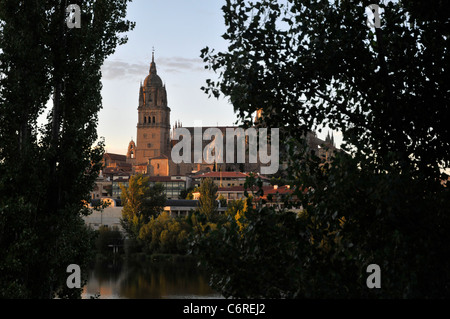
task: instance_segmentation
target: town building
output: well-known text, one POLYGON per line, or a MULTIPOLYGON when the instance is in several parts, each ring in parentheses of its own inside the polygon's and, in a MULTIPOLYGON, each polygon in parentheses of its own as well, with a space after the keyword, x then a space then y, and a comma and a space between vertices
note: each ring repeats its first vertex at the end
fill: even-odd
MULTIPOLYGON (((217 172, 205 172, 200 174, 196 174, 192 176, 194 186, 199 186, 204 179, 208 178, 212 180, 217 187, 222 187, 244 186, 246 180, 250 175, 246 173, 238 172, 222 171, 217 172)), ((269 185, 270 183, 268 178, 263 176, 255 176, 262 178, 265 185, 269 185)))
POLYGON ((154 187, 158 183, 164 185, 164 191, 166 195, 167 199, 173 200, 177 199, 181 199, 183 192, 188 188, 192 181, 189 176, 150 176, 149 179, 150 183, 150 187, 154 187))
MULTIPOLYGON (((189 213, 194 211, 198 208, 199 204, 199 200, 168 200, 165 207, 164 206, 164 211, 168 213, 170 217, 184 217, 188 215, 189 213)), ((222 214, 226 211, 227 207, 222 207, 218 201, 217 213, 222 214)))

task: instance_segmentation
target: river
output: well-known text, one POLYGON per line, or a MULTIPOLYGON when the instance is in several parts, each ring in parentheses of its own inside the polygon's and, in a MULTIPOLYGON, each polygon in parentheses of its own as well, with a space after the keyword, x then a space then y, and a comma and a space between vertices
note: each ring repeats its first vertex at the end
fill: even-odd
POLYGON ((223 297, 208 286, 208 278, 205 272, 199 269, 195 263, 191 261, 169 262, 165 261, 153 262, 133 262, 129 261, 119 262, 110 262, 96 262, 89 274, 87 283, 83 290, 83 298, 88 299, 94 297, 101 299, 183 299, 206 298, 220 299, 223 297))

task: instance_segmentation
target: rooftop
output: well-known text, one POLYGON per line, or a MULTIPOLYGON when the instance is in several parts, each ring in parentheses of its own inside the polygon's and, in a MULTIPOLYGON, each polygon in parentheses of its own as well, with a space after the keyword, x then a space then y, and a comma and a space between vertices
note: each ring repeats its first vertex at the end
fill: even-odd
POLYGON ((171 206, 188 207, 196 207, 199 205, 199 201, 197 200, 180 200, 170 199, 166 201, 166 206, 171 206))
POLYGON ((199 175, 193 176, 196 178, 245 178, 249 176, 249 175, 244 173, 238 172, 211 172, 207 173, 204 173, 199 175))
POLYGON ((104 156, 106 158, 108 158, 112 160, 119 161, 126 161, 126 155, 115 154, 111 153, 105 153, 104 156))
POLYGON ((149 176, 149 181, 152 182, 176 182, 185 181, 181 179, 172 179, 172 177, 170 176, 149 176))

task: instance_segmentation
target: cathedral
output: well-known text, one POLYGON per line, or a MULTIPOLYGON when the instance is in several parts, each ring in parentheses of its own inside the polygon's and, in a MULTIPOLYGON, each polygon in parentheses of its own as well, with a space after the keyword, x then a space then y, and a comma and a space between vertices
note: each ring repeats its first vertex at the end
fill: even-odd
MULTIPOLYGON (((184 175, 196 172, 223 171, 254 171, 258 168, 258 164, 243 164, 208 163, 204 161, 201 163, 194 163, 194 159, 188 163, 181 163, 175 164, 171 159, 171 152, 172 148, 177 142, 172 139, 174 130, 183 126, 179 121, 172 128, 170 116, 171 109, 168 105, 167 92, 162 80, 157 71, 154 55, 153 53, 148 75, 140 86, 139 93, 138 118, 136 140, 129 143, 127 155, 127 163, 132 164, 132 172, 146 174, 152 176, 163 176, 184 175)), ((195 127, 185 127, 188 131, 195 135, 195 127)), ((216 127, 225 134, 226 129, 231 127, 216 127)), ((201 128, 203 134, 209 128, 207 127, 201 128)), ((204 147, 211 141, 202 141, 204 147)), ((193 137, 191 143, 194 144, 193 137)))
MULTIPOLYGON (((142 173, 151 176, 183 176, 196 173, 216 171, 224 171, 258 172, 261 163, 250 163, 246 159, 245 163, 208 163, 204 160, 198 164, 193 159, 188 163, 175 163, 171 158, 172 149, 178 141, 173 139, 174 131, 183 126, 178 120, 172 128, 170 114, 171 110, 168 104, 167 92, 166 88, 157 72, 155 57, 153 52, 148 75, 140 85, 139 90, 138 118, 136 140, 129 143, 126 161, 132 168, 132 174, 142 173)), ((308 139, 315 149, 324 141, 318 139, 313 133, 308 139)), ((195 133, 200 128, 190 127, 182 127, 190 132, 192 137, 191 143, 193 147, 195 133)), ((236 127, 214 127, 222 132, 225 137, 227 129, 232 129, 236 127)), ((202 149, 212 141, 202 140, 202 149)), ((209 127, 203 127, 199 131, 203 134, 209 127)), ((250 143, 246 138, 245 147, 247 151, 250 143)), ((257 112, 257 118, 262 116, 261 112, 257 112)))

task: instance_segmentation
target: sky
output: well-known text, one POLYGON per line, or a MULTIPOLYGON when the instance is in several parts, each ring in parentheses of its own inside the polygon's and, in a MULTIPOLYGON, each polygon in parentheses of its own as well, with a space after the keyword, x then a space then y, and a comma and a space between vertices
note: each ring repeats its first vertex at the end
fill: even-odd
MULTIPOLYGON (((155 61, 158 74, 166 85, 169 106, 171 110, 171 125, 180 120, 184 126, 193 126, 197 121, 201 121, 203 126, 222 126, 233 125, 237 119, 232 106, 224 96, 218 100, 213 97, 209 98, 200 88, 206 84, 206 79, 217 79, 217 75, 212 71, 206 70, 200 55, 200 50, 207 46, 218 51, 226 51, 227 43, 221 37, 226 30, 221 9, 225 1, 213 0, 134 0, 129 5, 127 19, 136 22, 135 30, 127 33, 128 43, 117 48, 116 52, 107 59, 102 69, 102 85, 103 108, 99 115, 98 135, 105 138, 107 153, 126 154, 128 145, 131 139, 136 140, 137 112, 140 82, 148 75, 153 48, 155 52, 155 61)), ((323 131, 318 137, 324 138, 328 131, 323 131)), ((338 133, 334 140, 341 141, 338 133)))

